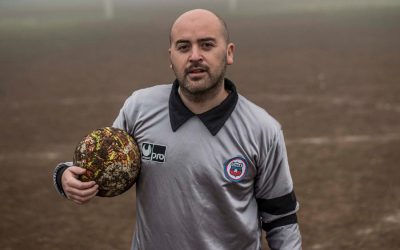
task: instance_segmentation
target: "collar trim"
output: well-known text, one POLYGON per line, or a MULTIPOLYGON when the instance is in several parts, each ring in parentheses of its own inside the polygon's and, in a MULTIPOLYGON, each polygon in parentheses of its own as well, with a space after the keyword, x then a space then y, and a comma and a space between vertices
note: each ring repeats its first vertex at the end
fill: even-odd
POLYGON ((238 100, 238 94, 235 85, 229 80, 225 78, 224 83, 225 89, 229 91, 229 94, 222 103, 215 107, 201 114, 196 115, 185 106, 180 97, 178 92, 179 84, 176 79, 173 83, 169 100, 169 111, 170 121, 173 132, 177 131, 184 123, 194 116, 196 116, 200 119, 214 137, 223 126, 235 108, 238 100))

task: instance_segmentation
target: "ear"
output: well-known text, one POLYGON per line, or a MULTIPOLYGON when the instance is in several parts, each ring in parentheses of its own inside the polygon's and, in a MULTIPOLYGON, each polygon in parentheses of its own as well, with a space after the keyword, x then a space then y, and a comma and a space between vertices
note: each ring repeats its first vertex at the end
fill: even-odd
POLYGON ((233 43, 229 43, 227 46, 227 53, 226 51, 227 55, 226 55, 227 57, 227 65, 232 65, 234 61, 234 55, 235 45, 233 43))
POLYGON ((172 70, 172 66, 171 55, 171 48, 168 49, 169 56, 169 60, 170 62, 169 66, 172 70))

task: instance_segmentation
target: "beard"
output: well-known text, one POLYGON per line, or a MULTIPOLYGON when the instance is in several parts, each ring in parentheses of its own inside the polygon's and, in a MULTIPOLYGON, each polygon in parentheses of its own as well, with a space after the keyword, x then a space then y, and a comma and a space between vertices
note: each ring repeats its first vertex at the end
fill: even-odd
POLYGON ((211 72, 209 67, 199 62, 195 62, 190 65, 182 72, 178 72, 172 64, 172 68, 178 81, 181 92, 187 96, 194 101, 198 100, 199 101, 210 96, 213 96, 213 94, 218 92, 219 88, 222 84, 223 86, 227 65, 225 56, 220 66, 211 72), (191 77, 190 74, 194 69, 200 70, 204 73, 202 77, 191 77))

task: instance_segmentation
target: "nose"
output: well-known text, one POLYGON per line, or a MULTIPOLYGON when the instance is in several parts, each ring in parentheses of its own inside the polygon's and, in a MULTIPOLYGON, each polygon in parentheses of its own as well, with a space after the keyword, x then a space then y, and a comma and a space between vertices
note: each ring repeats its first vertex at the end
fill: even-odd
POLYGON ((197 46, 193 46, 191 52, 189 60, 190 62, 201 61, 202 61, 203 58, 202 57, 201 51, 197 46))

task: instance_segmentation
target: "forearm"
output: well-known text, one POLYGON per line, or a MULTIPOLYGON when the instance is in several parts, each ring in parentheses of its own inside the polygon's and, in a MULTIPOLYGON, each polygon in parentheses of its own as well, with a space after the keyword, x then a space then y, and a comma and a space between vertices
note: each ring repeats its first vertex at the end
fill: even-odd
POLYGON ((298 224, 294 223, 295 224, 291 224, 278 227, 275 227, 269 230, 267 230, 267 238, 268 244, 271 250, 301 250, 302 248, 301 240, 301 236, 298 224))

